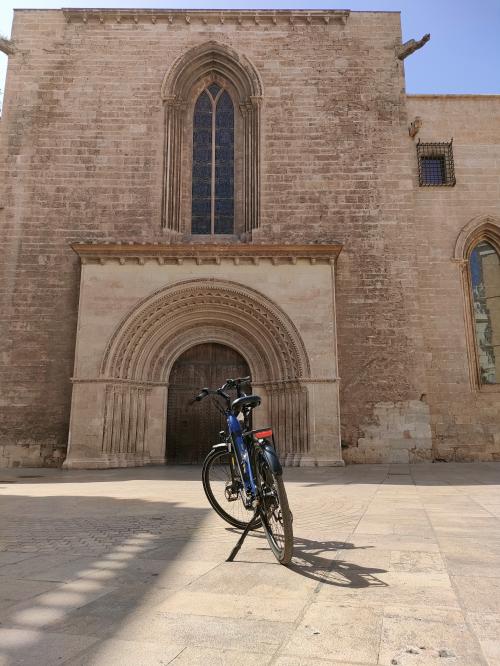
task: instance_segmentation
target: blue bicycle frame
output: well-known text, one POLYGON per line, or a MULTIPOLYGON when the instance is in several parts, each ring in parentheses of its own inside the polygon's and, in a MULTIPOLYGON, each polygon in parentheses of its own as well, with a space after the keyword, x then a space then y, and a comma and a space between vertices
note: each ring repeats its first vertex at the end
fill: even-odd
POLYGON ((231 440, 234 445, 236 452, 236 458, 240 467, 241 476, 245 486, 246 494, 252 497, 256 497, 256 486, 247 446, 244 441, 240 423, 238 419, 230 410, 226 410, 226 418, 228 430, 231 436, 231 440))
POLYGON ((246 497, 245 502, 248 509, 258 495, 258 490, 252 465, 253 447, 258 445, 271 470, 277 475, 282 475, 282 469, 275 450, 272 429, 250 431, 249 416, 252 409, 260 404, 260 398, 256 396, 247 396, 241 390, 241 384, 250 379, 228 380, 224 386, 216 390, 204 388, 194 400, 199 401, 209 395, 221 397, 225 402, 226 406, 224 410, 220 404, 215 404, 226 420, 228 437, 226 443, 216 445, 217 448, 227 446, 232 447, 243 486, 244 493, 246 497), (238 400, 231 402, 229 395, 224 391, 228 389, 237 388, 238 400), (241 423, 236 415, 242 413, 246 430, 242 432, 241 423))

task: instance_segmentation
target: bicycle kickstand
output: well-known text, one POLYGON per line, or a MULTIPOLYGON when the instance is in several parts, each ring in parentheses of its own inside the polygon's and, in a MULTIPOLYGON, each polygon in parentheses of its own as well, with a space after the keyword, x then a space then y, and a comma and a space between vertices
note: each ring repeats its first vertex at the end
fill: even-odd
POLYGON ((257 507, 252 518, 245 528, 238 541, 232 550, 229 556, 226 560, 226 562, 232 562, 239 551, 243 543, 249 532, 255 525, 259 517, 260 512, 260 508, 257 507))

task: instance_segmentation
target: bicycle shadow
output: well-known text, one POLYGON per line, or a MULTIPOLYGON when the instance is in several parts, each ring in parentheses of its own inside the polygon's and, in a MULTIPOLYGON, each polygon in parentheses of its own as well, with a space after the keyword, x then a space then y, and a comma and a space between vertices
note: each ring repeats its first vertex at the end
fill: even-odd
MULTIPOLYGON (((300 537, 294 537, 294 548, 292 562, 286 567, 293 572, 321 583, 336 586, 357 589, 369 587, 388 587, 386 583, 374 575, 388 572, 387 570, 371 567, 366 567, 356 563, 351 563, 341 559, 333 559, 333 557, 323 557, 321 553, 334 553, 340 550, 366 550, 374 546, 356 546, 352 543, 340 541, 317 541, 300 537)), ((253 538, 266 539, 265 535, 258 530, 254 530, 250 533, 253 538)), ((226 528, 231 532, 239 535, 240 531, 232 528, 226 528)), ((263 548, 268 548, 267 543, 263 548)))
POLYGON ((298 574, 324 584, 357 589, 369 587, 387 587, 387 583, 377 578, 375 574, 387 573, 385 569, 367 567, 341 559, 334 559, 330 557, 322 557, 322 553, 331 553, 341 550, 365 549, 372 548, 372 546, 356 546, 351 543, 335 541, 316 541, 300 537, 294 537, 294 553, 292 561, 288 568, 298 574))

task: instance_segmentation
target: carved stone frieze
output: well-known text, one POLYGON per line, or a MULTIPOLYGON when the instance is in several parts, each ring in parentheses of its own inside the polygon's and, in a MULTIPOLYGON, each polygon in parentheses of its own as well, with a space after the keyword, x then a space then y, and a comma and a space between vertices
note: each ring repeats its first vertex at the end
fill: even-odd
POLYGON ((321 25, 336 24, 345 25, 350 14, 350 10, 221 10, 193 10, 151 9, 86 9, 68 8, 62 10, 67 23, 81 23, 89 26, 110 23, 129 24, 149 23, 160 26, 188 27, 192 25, 233 25, 244 26, 289 24, 294 25, 321 25))
POLYGON ((191 261, 198 264, 219 264, 223 261, 230 261, 236 264, 247 263, 257 265, 263 261, 276 265, 287 263, 295 264, 299 259, 308 260, 311 264, 320 263, 334 263, 342 248, 341 243, 292 245, 278 244, 191 244, 131 243, 111 242, 105 243, 81 242, 70 245, 84 263, 103 264, 108 261, 116 262, 121 265, 132 263, 137 264, 153 261, 161 265, 168 264, 181 264, 185 261, 191 261))

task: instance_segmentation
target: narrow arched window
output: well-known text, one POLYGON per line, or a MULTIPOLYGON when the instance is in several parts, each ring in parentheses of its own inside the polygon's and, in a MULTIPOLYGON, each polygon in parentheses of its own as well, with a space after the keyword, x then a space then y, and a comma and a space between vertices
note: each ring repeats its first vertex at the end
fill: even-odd
POLYGON ((192 234, 234 234, 234 105, 228 91, 213 82, 199 96, 194 107, 193 126, 192 197, 192 234))
POLYGON ((500 383, 500 259, 497 251, 493 245, 485 240, 481 240, 472 250, 469 257, 469 270, 472 299, 472 312, 474 328, 479 379, 481 384, 495 384, 500 383))

